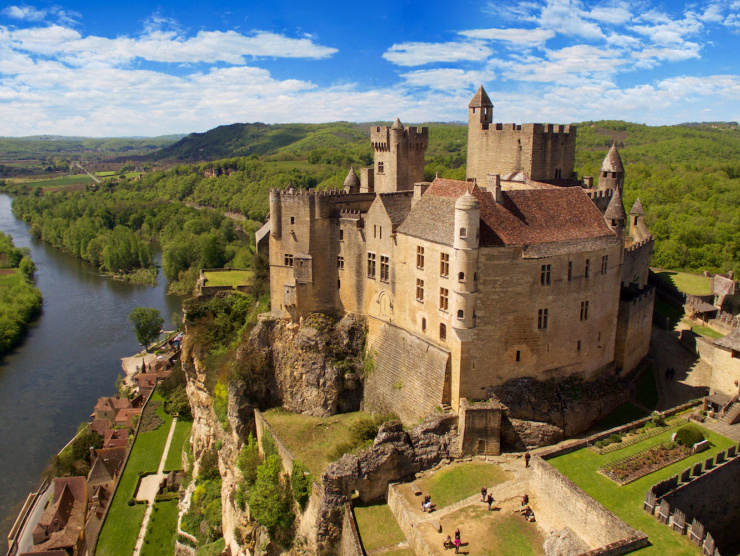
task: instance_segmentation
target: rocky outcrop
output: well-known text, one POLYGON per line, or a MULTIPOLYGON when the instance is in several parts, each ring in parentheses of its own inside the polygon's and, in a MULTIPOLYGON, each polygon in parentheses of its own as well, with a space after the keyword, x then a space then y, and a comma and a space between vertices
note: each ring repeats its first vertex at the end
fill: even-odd
POLYGON ((411 477, 417 472, 431 468, 450 455, 458 446, 457 425, 458 420, 456 414, 437 414, 429 417, 422 423, 410 431, 404 431, 401 421, 391 421, 384 424, 379 431, 372 448, 355 454, 349 454, 326 468, 321 477, 323 492, 317 520, 317 535, 320 552, 330 554, 336 552, 342 529, 344 503, 349 501, 353 492, 357 492, 363 501, 371 501, 385 497, 389 483, 411 477))
POLYGON ((359 410, 362 399, 362 352, 365 336, 365 322, 354 315, 348 315, 338 322, 325 315, 315 314, 295 324, 288 319, 275 319, 268 316, 261 316, 259 322, 250 335, 249 346, 259 351, 268 367, 272 370, 275 390, 266 393, 289 411, 324 417, 343 412, 359 410))
POLYGON ((552 533, 545 541, 543 546, 546 556, 577 556, 585 553, 589 551, 588 545, 581 540, 571 529, 566 527, 563 530, 552 533))
POLYGON ((586 381, 573 377, 560 381, 539 381, 533 378, 514 379, 494 388, 488 393, 500 401, 505 409, 505 416, 502 422, 502 443, 504 449, 519 450, 552 444, 586 430, 630 397, 630 384, 620 380, 607 370, 598 379, 586 381))

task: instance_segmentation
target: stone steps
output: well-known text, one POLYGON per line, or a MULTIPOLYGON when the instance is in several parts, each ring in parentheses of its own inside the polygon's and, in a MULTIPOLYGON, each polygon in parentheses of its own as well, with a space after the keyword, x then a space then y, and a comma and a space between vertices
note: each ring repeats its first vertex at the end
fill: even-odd
POLYGON ((740 403, 734 402, 730 407, 729 411, 727 411, 720 421, 727 425, 732 425, 740 421, 740 403))

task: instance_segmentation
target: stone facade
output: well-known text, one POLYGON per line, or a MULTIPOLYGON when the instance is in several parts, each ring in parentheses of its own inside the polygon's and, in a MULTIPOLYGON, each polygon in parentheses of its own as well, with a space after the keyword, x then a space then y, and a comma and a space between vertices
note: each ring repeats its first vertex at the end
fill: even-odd
MULTIPOLYGON (((589 380, 618 367, 625 374, 648 352, 645 318, 652 310, 652 295, 646 288, 652 241, 638 201, 627 219, 621 200, 622 169, 616 182, 599 190, 583 189, 593 182, 572 180, 576 130, 573 126, 492 124, 492 104, 481 87, 469 107, 468 181, 437 179, 432 183, 421 182, 428 130, 405 127, 397 120, 391 128, 375 127, 371 131, 376 166, 362 171, 359 179, 352 169, 341 192, 304 192, 291 187, 270 192, 270 273, 273 315, 300 320, 317 311, 341 315, 353 313, 368 317, 368 352, 375 360, 375 368, 365 379, 365 408, 396 411, 405 422, 415 422, 439 404, 459 410, 462 397, 474 402, 488 399, 493 389, 516 379, 559 380, 574 376, 589 380), (639 304, 626 304, 619 294, 628 283, 639 304)), ((615 145, 609 153, 608 168, 622 167, 615 145)))

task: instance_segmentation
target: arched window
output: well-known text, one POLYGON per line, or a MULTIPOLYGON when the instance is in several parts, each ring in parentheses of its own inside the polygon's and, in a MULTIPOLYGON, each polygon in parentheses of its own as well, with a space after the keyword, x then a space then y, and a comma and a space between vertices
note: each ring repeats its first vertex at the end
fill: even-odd
POLYGON ((426 326, 427 328, 426 322, 426 318, 422 318, 421 323, 421 328, 422 332, 426 332, 426 326))
POLYGON ((445 341, 447 336, 446 329, 446 325, 442 323, 439 328, 439 338, 440 340, 445 341))
POLYGON ((461 282, 463 282, 465 279, 465 273, 463 272, 459 272, 458 276, 458 280, 461 282))
POLYGON ((465 227, 461 227, 463 228, 460 228, 459 237, 462 238, 467 238, 467 230, 465 227))
POLYGON ((457 318, 460 320, 464 319, 464 311, 462 310, 458 310, 457 313, 457 318))

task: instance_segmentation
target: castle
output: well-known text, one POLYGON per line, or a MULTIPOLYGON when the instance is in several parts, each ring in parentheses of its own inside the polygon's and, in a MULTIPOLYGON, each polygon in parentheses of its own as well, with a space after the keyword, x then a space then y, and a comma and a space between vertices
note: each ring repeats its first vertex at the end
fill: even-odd
POLYGON ((362 169, 360 178, 350 169, 343 191, 299 191, 292 188, 270 191, 269 249, 272 314, 298 320, 314 312, 364 315, 368 322, 368 350, 376 362, 365 381, 365 403, 368 408, 396 411, 405 422, 417 421, 442 404, 460 412, 473 407, 473 401, 488 400, 493 388, 522 377, 560 380, 574 375, 586 379, 631 371, 648 352, 654 295, 647 283, 653 240, 645 224, 639 199, 626 216, 622 201, 624 170, 616 145, 612 146, 601 168, 597 187, 589 177, 577 180, 574 174, 576 127, 571 125, 492 123, 493 105, 481 86, 468 106, 467 181, 437 178, 424 183, 424 155, 428 142, 428 128, 405 128, 397 118, 392 127, 371 128, 375 167, 362 169))

